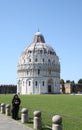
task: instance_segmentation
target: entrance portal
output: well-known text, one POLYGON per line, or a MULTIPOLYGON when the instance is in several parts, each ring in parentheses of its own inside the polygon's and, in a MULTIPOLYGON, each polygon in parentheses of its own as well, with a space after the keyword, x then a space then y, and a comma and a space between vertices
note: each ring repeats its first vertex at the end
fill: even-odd
POLYGON ((48 93, 51 93, 51 85, 48 85, 48 93))
POLYGON ((48 93, 53 93, 54 92, 53 85, 53 81, 50 77, 50 79, 48 79, 48 93))

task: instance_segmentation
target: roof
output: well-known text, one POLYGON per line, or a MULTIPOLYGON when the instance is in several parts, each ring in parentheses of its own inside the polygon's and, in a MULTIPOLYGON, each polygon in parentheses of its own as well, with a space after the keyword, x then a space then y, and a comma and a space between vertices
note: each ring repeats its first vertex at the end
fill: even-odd
POLYGON ((56 54, 53 48, 46 43, 44 37, 41 33, 42 32, 36 32, 33 39, 32 43, 24 49, 23 53, 20 55, 25 55, 27 53, 33 53, 31 52, 35 53, 36 51, 40 51, 42 53, 53 54, 57 55, 56 54))

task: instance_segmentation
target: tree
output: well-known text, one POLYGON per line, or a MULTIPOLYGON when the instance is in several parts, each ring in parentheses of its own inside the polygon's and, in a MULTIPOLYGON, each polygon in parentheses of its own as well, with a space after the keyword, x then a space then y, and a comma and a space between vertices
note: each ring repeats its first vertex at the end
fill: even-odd
POLYGON ((70 80, 66 80, 66 83, 70 83, 71 81, 70 80))
POLYGON ((72 93, 76 93, 76 86, 74 81, 75 80, 71 81, 71 91, 72 93))
POLYGON ((82 84, 82 79, 79 79, 78 84, 82 84))
POLYGON ((64 80, 62 79, 61 78, 60 83, 62 87, 62 92, 65 93, 65 89, 64 80))
POLYGON ((62 84, 64 84, 64 80, 62 78, 60 81, 60 84, 64 85, 62 84))
POLYGON ((71 84, 75 84, 74 79, 72 82, 71 80, 71 84))

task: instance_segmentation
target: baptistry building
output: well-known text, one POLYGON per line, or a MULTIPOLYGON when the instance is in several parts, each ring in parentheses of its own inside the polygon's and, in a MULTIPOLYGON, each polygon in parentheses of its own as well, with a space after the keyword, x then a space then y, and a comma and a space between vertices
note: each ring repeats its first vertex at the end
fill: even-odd
POLYGON ((60 93, 60 65, 59 58, 54 50, 51 46, 46 43, 44 37, 41 32, 36 32, 34 36, 33 41, 24 49, 19 58, 17 66, 17 93, 24 94, 41 94, 60 93))

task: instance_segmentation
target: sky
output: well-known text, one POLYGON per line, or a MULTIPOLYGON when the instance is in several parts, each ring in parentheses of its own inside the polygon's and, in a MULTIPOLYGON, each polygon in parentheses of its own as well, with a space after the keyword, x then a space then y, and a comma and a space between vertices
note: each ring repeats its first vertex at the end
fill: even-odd
POLYGON ((51 46, 56 52, 56 53, 59 57, 60 62, 61 66, 60 78, 65 80, 63 81, 69 80, 73 81, 74 80, 76 84, 80 78, 81 80, 82 76, 82 0, 0 0, 0 84, 17 84, 17 67, 18 59, 20 56, 22 52, 32 41, 34 34, 39 30, 44 35, 46 43, 51 46))

